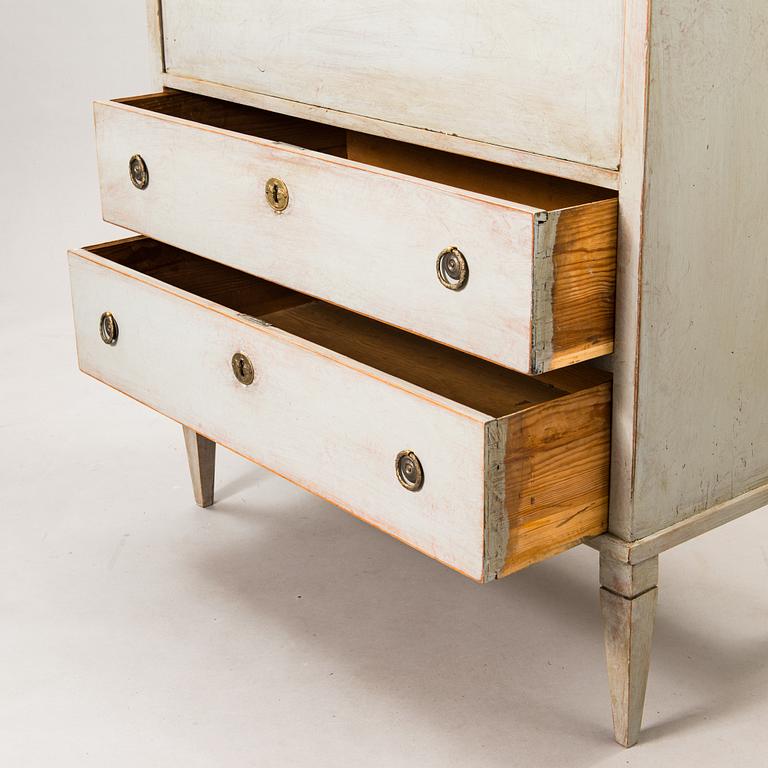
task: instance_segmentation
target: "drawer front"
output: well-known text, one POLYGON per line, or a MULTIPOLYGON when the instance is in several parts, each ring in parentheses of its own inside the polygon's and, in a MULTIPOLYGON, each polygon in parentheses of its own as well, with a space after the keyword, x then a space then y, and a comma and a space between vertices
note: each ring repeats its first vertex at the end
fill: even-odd
POLYGON ((104 218, 111 222, 523 372, 541 372, 612 351, 616 200, 575 206, 554 217, 541 210, 354 161, 209 126, 115 102, 96 104, 99 168, 104 218), (439 280, 436 264, 441 253, 456 247, 468 266, 468 280, 463 290, 450 290, 439 280), (288 191, 288 207, 277 213, 268 203, 264 188, 270 178, 282 179, 288 191), (128 175, 129 159, 138 153, 145 164, 149 182, 140 190, 128 175), (584 253, 593 261, 583 267, 584 253), (558 344, 558 332, 568 343, 558 344))
POLYGON ((79 363, 83 371, 340 506, 434 558, 477 580, 483 576, 484 430, 482 415, 437 397, 396 386, 386 377, 281 331, 233 314, 193 296, 183 296, 94 262, 82 250, 70 256, 72 291, 79 363), (409 492, 400 485, 395 472, 395 457, 405 449, 417 453, 426 478, 420 493, 409 492), (233 376, 231 358, 238 351, 248 356, 255 370, 255 383, 245 387, 233 376), (112 312, 120 332, 113 347, 101 341, 99 319, 104 312, 112 312))
POLYGON ((357 115, 381 121, 383 134, 389 125, 409 125, 433 134, 433 142, 445 134, 610 169, 618 168, 624 0, 456 0, 390 0, 373 5, 355 0, 335 0, 323 3, 273 3, 257 0, 161 0, 165 70, 171 78, 188 79, 191 89, 204 82, 283 99, 287 105, 298 102, 335 111, 327 116, 344 125, 344 115, 357 115))

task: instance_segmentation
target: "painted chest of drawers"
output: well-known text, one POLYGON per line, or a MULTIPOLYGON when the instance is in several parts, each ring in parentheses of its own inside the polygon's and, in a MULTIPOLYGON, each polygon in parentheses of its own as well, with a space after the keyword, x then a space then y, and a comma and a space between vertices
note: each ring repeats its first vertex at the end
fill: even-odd
POLYGON ((638 739, 649 662, 660 552, 768 503, 768 391, 764 386, 768 223, 758 207, 768 188, 766 117, 766 45, 768 10, 756 2, 673 0, 533 0, 439 3, 434 0, 271 4, 260 0, 151 0, 147 5, 160 92, 95 104, 96 142, 104 218, 138 236, 69 253, 79 364, 83 371, 183 424, 196 501, 213 504, 215 444, 225 445, 479 582, 496 580, 584 541, 600 550, 601 591, 616 739, 627 747, 638 739))

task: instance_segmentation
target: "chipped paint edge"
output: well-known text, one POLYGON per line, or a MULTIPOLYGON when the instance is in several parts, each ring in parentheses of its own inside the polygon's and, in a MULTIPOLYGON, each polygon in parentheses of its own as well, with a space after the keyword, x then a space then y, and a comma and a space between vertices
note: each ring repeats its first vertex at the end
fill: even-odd
POLYGON ((540 212, 534 215, 534 236, 532 314, 531 353, 531 370, 535 375, 551 370, 554 349, 553 341, 554 335, 553 296, 555 279, 554 254, 560 215, 560 211, 550 212, 540 212))
POLYGON ((506 511, 505 470, 505 462, 508 428, 508 419, 498 419, 485 423, 485 474, 483 582, 488 582, 497 579, 506 561, 509 538, 509 518, 506 511))
POLYGON ((164 87, 163 80, 166 72, 165 51, 163 24, 163 15, 162 0, 146 0, 147 29, 152 81, 155 87, 160 90, 164 87))

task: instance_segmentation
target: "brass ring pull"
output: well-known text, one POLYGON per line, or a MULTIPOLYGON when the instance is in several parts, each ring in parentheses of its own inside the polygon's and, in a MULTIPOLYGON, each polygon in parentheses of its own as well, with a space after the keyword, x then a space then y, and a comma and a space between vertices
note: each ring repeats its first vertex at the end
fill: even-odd
POLYGON ((416 455, 411 451, 402 451, 396 456, 395 466, 397 479, 404 488, 412 492, 417 492, 423 487, 424 479, 424 472, 420 461, 416 455))
POLYGON ((147 165, 140 155, 136 154, 130 158, 129 165, 129 172, 132 184, 138 189, 143 190, 147 188, 149 181, 149 177, 147 165))
POLYGON ((99 329, 101 338, 104 343, 110 346, 114 346, 117 342, 119 332, 117 323, 113 315, 109 312, 105 312, 100 316, 99 329))
POLYGON ((442 251, 438 256, 436 266, 437 276, 442 285, 450 290, 457 291, 461 290, 466 286, 469 275, 468 265, 465 257, 461 251, 455 247, 451 247, 442 251))

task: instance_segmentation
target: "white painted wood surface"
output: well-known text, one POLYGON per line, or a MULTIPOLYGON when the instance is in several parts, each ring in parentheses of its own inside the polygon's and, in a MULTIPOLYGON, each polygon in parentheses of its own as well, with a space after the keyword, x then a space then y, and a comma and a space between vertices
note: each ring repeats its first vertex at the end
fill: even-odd
POLYGON ((472 578, 483 578, 484 478, 484 424, 490 417, 284 332, 258 322, 83 251, 70 253, 72 292, 79 363, 83 371, 176 420, 208 438, 241 453, 472 578), (420 493, 407 492, 399 483, 394 472, 395 456, 402 450, 414 450, 423 464, 426 480, 420 493), (232 375, 231 356, 239 350, 251 357, 257 376, 252 386, 242 386, 232 375), (116 346, 106 346, 98 333, 99 316, 106 310, 114 314, 121 330, 116 346))
POLYGON ((659 577, 659 558, 654 556, 636 565, 623 561, 614 559, 610 554, 601 553, 599 565, 600 569, 599 573, 601 586, 628 599, 633 599, 657 586, 659 577))
POLYGON ((198 506, 205 508, 214 504, 216 444, 188 427, 183 425, 183 433, 194 497, 198 506))
POLYGON ((113 102, 98 102, 95 107, 99 169, 104 219, 113 223, 470 352, 524 373, 532 369, 531 330, 535 209, 335 157, 210 127, 113 102), (456 245, 469 260, 470 283, 460 292, 446 290, 436 278, 435 265, 439 252, 456 245), (273 175, 286 181, 290 194, 289 208, 278 215, 264 201, 264 183, 273 175), (128 175, 128 160, 139 152, 149 167, 150 185, 144 190, 135 189, 128 175))
MULTIPOLYGON (((763 0, 721 0, 705 3, 694 0, 655 0, 652 6, 647 148, 643 177, 643 211, 641 279, 634 414, 628 398, 617 392, 619 436, 631 423, 635 446, 622 452, 631 486, 613 501, 610 531, 627 540, 639 539, 768 483, 768 299, 768 218, 764 213, 768 184, 768 6, 763 0)), ((632 360, 622 358, 617 369, 617 387, 632 374, 632 360)), ((618 295, 623 312, 632 312, 630 291, 618 295)), ((633 195, 620 205, 638 205, 633 195)), ((627 338, 623 331, 616 347, 627 338)))
POLYGON ((650 558, 757 510, 768 507, 768 483, 713 507, 683 519, 674 524, 632 542, 625 541, 612 534, 607 534, 585 540, 588 545, 618 561, 634 564, 639 564, 650 558))
POLYGON ((163 76, 165 71, 164 52, 162 28, 162 11, 160 7, 159 0, 145 0, 146 4, 147 24, 148 39, 152 68, 152 73, 155 87, 159 90, 162 86, 163 76))
POLYGON ((640 735, 651 655, 651 647, 659 588, 654 587, 637 596, 627 597, 616 593, 604 587, 600 590, 601 606, 604 624, 605 649, 615 737, 616 741, 624 747, 630 747, 637 743, 640 735))
POLYGON ((490 144, 452 134, 443 134, 393 122, 385 122, 371 118, 278 98, 216 83, 165 73, 161 82, 168 88, 207 96, 344 128, 475 158, 559 177, 614 190, 618 189, 620 178, 619 170, 608 169, 494 144, 490 144))
POLYGON ((647 99, 650 35, 650 0, 626 0, 626 31, 622 117, 622 155, 619 194, 618 243, 614 352, 610 366, 613 372, 613 404, 609 527, 615 534, 627 536, 632 515, 636 437, 638 342, 640 315, 640 273, 643 243, 642 233, 647 119, 647 99))
POLYGON ((445 134, 611 169, 618 168, 624 0, 488 0, 481 4, 468 0, 446 3, 439 0, 378 0, 366 3, 344 0, 313 4, 292 2, 272 3, 260 0, 162 0, 166 71, 172 77, 227 86, 280 99, 287 105, 299 103, 421 129, 426 133, 445 134))

